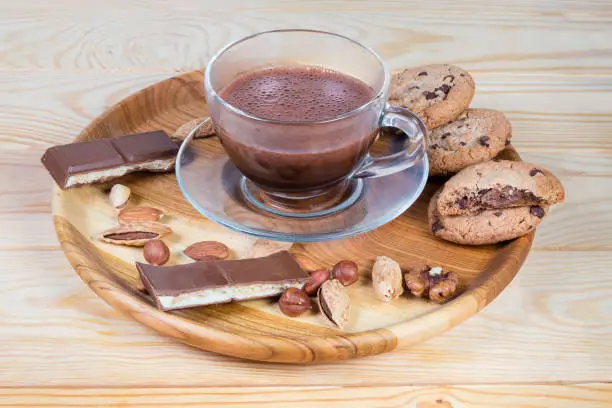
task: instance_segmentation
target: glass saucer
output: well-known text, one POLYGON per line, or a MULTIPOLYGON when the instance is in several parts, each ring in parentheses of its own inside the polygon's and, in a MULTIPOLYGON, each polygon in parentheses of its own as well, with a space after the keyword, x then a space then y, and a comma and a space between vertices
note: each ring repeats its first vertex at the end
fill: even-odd
POLYGON ((182 144, 177 157, 176 175, 179 186, 186 199, 201 213, 208 218, 231 229, 255 236, 278 241, 297 242, 313 242, 345 238, 374 229, 396 218, 409 208, 422 193, 428 177, 428 162, 426 157, 411 168, 395 174, 376 178, 365 178, 354 181, 355 187, 361 189, 361 195, 343 210, 318 217, 297 218, 278 215, 262 210, 251 204, 245 197, 243 191, 244 177, 230 161, 217 138, 195 139, 190 135, 182 144))

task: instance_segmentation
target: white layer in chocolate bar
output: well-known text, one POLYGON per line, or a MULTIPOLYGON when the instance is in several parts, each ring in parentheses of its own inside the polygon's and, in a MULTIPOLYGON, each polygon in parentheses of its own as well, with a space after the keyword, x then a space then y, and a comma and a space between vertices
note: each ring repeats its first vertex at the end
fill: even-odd
POLYGON ((164 310, 177 309, 280 295, 286 289, 292 287, 300 287, 309 280, 309 276, 286 250, 266 257, 238 260, 212 261, 203 261, 173 266, 156 266, 140 263, 136 264, 143 282, 147 290, 154 298, 158 308, 164 310))

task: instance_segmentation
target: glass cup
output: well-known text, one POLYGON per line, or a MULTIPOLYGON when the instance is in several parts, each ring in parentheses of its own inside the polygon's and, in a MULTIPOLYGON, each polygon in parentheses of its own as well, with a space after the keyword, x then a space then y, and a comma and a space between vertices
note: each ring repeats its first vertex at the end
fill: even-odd
POLYGON ((347 37, 327 32, 295 29, 264 32, 241 39, 227 46, 214 56, 205 71, 205 91, 210 114, 217 134, 230 160, 244 176, 240 186, 244 198, 254 206, 275 214, 296 217, 315 217, 343 210, 360 198, 363 186, 361 179, 384 176, 405 170, 424 158, 426 128, 418 117, 409 110, 387 105, 390 75, 385 63, 373 50, 347 37), (372 98, 354 110, 320 120, 289 121, 258 117, 234 106, 222 98, 223 89, 239 76, 259 69, 275 67, 292 67, 301 65, 325 68, 360 80, 372 89, 372 98), (395 138, 391 144, 391 152, 381 156, 370 155, 370 150, 379 135, 381 127, 395 127, 402 132, 392 132, 395 138))

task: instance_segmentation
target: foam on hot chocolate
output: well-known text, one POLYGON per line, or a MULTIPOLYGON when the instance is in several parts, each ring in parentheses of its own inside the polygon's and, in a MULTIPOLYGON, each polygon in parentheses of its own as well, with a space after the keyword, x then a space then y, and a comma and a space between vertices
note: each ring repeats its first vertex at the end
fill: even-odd
POLYGON ((274 119, 286 121, 318 121, 328 119, 351 111, 367 103, 373 97, 373 91, 368 85, 356 78, 331 70, 319 67, 302 65, 298 66, 272 67, 250 72, 237 78, 222 91, 221 96, 230 104, 250 114, 267 119, 274 119))

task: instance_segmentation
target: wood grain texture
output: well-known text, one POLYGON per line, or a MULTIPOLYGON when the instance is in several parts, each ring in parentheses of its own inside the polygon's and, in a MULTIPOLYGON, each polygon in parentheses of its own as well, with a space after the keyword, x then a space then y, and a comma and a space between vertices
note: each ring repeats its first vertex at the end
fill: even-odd
POLYGON ((612 168, 612 107, 610 38, 612 30, 612 6, 608 0, 575 0, 497 2, 436 0, 415 3, 401 0, 367 1, 314 0, 260 1, 156 0, 58 1, 27 0, 0 3, 0 223, 8 233, 0 234, 0 365, 0 384, 26 388, 2 390, 0 404, 9 406, 129 405, 218 402, 220 397, 198 387, 236 387, 222 397, 229 403, 291 401, 293 406, 307 405, 302 386, 322 387, 324 395, 309 388, 319 404, 353 406, 362 398, 370 406, 402 406, 392 396, 413 392, 409 384, 499 383, 485 387, 443 387, 475 390, 452 406, 526 406, 609 406, 609 384, 504 386, 500 383, 611 381, 612 373, 610 281, 610 215, 608 207, 612 168), (52 183, 38 163, 43 148, 72 140, 96 116, 131 93, 178 73, 202 67, 216 48, 247 33, 290 25, 329 29, 351 35, 381 51, 393 69, 411 63, 457 62, 474 73, 478 89, 474 105, 504 110, 513 123, 513 142, 525 160, 540 163, 560 175, 568 191, 568 203, 558 206, 538 231, 532 252, 516 279, 492 304, 475 317, 448 332, 416 346, 365 359, 307 367, 254 364, 196 350, 160 336, 108 307, 77 279, 58 246, 50 214, 49 194, 52 183), (265 392, 273 385, 279 392, 265 392))
MULTIPOLYGON (((612 289, 609 267, 612 262, 612 252, 532 252, 521 271, 504 292, 484 311, 448 332, 412 347, 401 347, 392 352, 363 359, 318 365, 290 366, 279 364, 258 364, 201 351, 162 336, 108 306, 78 279, 60 249, 41 252, 33 246, 30 250, 2 251, 4 273, 0 274, 2 326, 0 333, 0 355, 5 369, 0 370, 0 384, 13 387, 60 386, 88 387, 189 386, 193 387, 304 386, 385 386, 447 384, 610 381, 612 362, 612 317, 608 312, 612 306, 609 294, 612 289)), ((53 232, 52 223, 43 224, 43 228, 53 232)))
MULTIPOLYGON (((513 144, 523 154, 537 152, 566 154, 573 153, 612 153, 612 110, 611 106, 612 94, 609 77, 596 75, 521 74, 513 73, 496 74, 490 73, 474 73, 478 88, 472 106, 499 109, 507 114, 513 125, 513 144)), ((0 98, 3 108, 0 112, 0 142, 14 150, 49 147, 54 144, 67 143, 78 135, 80 131, 106 109, 136 91, 173 75, 173 73, 139 72, 96 72, 80 71, 74 72, 52 71, 33 72, 0 70, 0 98)))
POLYGON ((231 408, 250 406, 264 406, 273 408, 326 406, 351 408, 356 406, 378 408, 458 408, 488 406, 495 400, 495 407, 532 408, 573 408, 577 406, 584 408, 599 408, 610 407, 609 402, 612 398, 612 384, 587 383, 571 385, 496 385, 429 387, 335 387, 331 386, 309 387, 280 387, 274 386, 262 388, 246 387, 237 388, 233 387, 216 389, 208 388, 100 388, 93 390, 62 388, 38 388, 0 389, 0 406, 27 407, 73 406, 86 407, 96 407, 113 403, 120 403, 122 407, 154 406, 161 407, 193 406, 214 407, 221 406, 231 408))
MULTIPOLYGON (((35 70, 50 69, 167 71, 200 69, 208 61, 214 52, 229 42, 255 32, 279 28, 314 28, 337 32, 357 38, 376 49, 394 66, 453 61, 476 73, 483 71, 558 73, 612 73, 608 40, 611 34, 612 13, 605 0, 588 2, 583 6, 574 1, 539 2, 534 0, 508 5, 501 2, 483 8, 476 0, 467 5, 446 0, 430 2, 426 5, 398 0, 377 2, 355 1, 276 2, 271 0, 246 4, 238 0, 223 2, 184 0, 179 2, 132 0, 128 4, 115 0, 109 5, 96 0, 93 7, 75 0, 62 0, 52 7, 42 7, 39 1, 27 1, 33 6, 2 13, 2 36, 12 39, 0 50, 0 68, 35 70), (51 41, 54 47, 40 47, 40 41, 51 41)), ((12 10, 7 4, 2 8, 12 10)))
MULTIPOLYGON (((443 242, 431 237, 425 214, 429 198, 437 186, 431 181, 427 191, 410 210, 392 222, 369 233, 338 241, 295 245, 292 249, 296 255, 311 262, 313 270, 330 266, 342 259, 355 260, 360 266, 361 281, 351 287, 352 318, 345 333, 328 327, 311 315, 292 320, 281 315, 273 301, 265 300, 213 306, 171 313, 159 312, 149 300, 135 289, 138 281, 133 259, 141 254, 141 249, 95 245, 89 238, 112 226, 115 214, 105 193, 106 186, 89 186, 63 191, 56 188, 53 197, 53 210, 57 234, 68 259, 84 282, 109 304, 162 334, 203 349, 237 357, 268 362, 301 363, 331 361, 374 355, 395 349, 399 343, 412 345, 449 329, 481 310, 499 294, 517 273, 531 246, 533 233, 503 245, 476 247, 464 247, 443 242), (440 307, 412 298, 404 297, 388 305, 375 300, 369 277, 373 259, 382 254, 395 258, 405 270, 431 265, 439 265, 458 274, 461 281, 461 295, 440 307)), ((79 142, 162 128, 170 133, 183 123, 208 113, 203 94, 203 75, 199 70, 155 84, 125 99, 93 121, 78 137, 79 142)), ((172 215, 174 233, 170 239, 172 248, 205 239, 223 242, 237 253, 249 238, 222 228, 202 218, 180 194, 174 174, 153 176, 130 175, 122 179, 142 204, 150 202, 172 215), (199 223, 192 234, 178 225, 182 222, 199 223)), ((193 141, 199 149, 221 150, 219 141, 214 138, 193 141)), ((516 153, 509 148, 504 156, 517 159, 516 153)))

